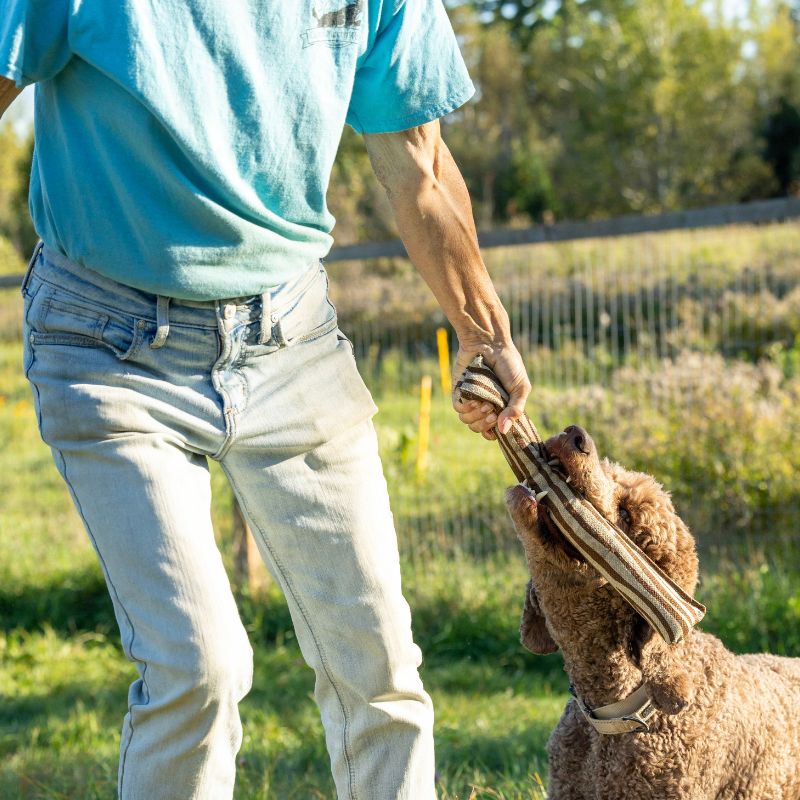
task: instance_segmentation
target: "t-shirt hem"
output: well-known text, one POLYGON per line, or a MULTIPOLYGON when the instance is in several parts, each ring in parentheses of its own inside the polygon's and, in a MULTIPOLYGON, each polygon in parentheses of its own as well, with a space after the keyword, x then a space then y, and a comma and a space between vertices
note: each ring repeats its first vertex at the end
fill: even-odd
POLYGON ((395 132, 412 128, 440 118, 457 109, 473 96, 475 89, 471 82, 443 101, 422 111, 406 117, 390 120, 368 120, 358 119, 362 132, 371 134, 395 132))

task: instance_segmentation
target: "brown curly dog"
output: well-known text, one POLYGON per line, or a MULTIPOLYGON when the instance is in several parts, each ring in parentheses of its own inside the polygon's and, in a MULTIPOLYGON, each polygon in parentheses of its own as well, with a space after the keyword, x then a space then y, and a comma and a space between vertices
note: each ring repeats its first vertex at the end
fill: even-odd
MULTIPOLYGON (((543 503, 539 504, 523 485, 508 489, 506 502, 526 553, 531 579, 527 586, 521 629, 522 644, 533 653, 544 654, 561 649, 576 699, 570 700, 547 745, 550 764, 549 799, 554 800, 643 800, 647 798, 694 800, 798 800, 800 796, 800 660, 764 655, 733 656, 714 636, 694 630, 680 643, 670 648, 577 552, 553 524, 543 503), (598 734, 581 709, 593 710, 626 698, 642 685, 656 713, 647 719, 649 732, 598 734)), ((674 510, 669 496, 653 478, 599 458, 593 441, 581 427, 571 426, 545 443, 549 455, 559 459, 572 482, 602 514, 619 525, 660 567, 692 595, 699 575, 693 536, 674 510)))

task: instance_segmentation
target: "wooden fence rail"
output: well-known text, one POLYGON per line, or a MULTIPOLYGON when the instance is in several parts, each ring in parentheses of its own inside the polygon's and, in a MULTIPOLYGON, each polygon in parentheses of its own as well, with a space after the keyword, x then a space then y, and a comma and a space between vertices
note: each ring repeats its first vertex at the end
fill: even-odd
MULTIPOLYGON (((629 215, 591 222, 561 222, 550 225, 539 225, 528 228, 487 231, 479 233, 479 245, 484 249, 550 242, 560 242, 590 238, 601 238, 684 229, 696 229, 737 224, 750 224, 778 222, 800 216, 800 198, 791 197, 652 215, 629 215)), ((405 257, 407 253, 401 240, 393 240, 382 242, 370 242, 332 248, 324 261, 329 262, 372 259, 386 257, 405 257)), ((23 275, 0 276, 0 288, 17 288, 21 283, 23 275)))

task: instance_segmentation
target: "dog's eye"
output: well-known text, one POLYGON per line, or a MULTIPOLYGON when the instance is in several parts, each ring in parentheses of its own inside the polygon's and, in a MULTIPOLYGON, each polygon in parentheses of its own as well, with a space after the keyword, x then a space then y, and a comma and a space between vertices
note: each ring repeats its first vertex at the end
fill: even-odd
POLYGON ((618 513, 622 524, 627 528, 630 526, 631 518, 629 513, 626 508, 620 505, 618 508, 618 513))
POLYGON ((628 519, 629 516, 627 511, 624 507, 620 506, 618 510, 620 517, 624 520, 628 519))

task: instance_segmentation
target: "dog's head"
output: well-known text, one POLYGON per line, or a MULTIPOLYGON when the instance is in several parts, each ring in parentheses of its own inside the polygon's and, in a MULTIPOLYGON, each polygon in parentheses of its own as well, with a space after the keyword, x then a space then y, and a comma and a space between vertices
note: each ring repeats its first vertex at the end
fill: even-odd
MULTIPOLYGON (((691 700, 692 688, 688 675, 680 669, 678 649, 668 647, 635 610, 589 565, 553 523, 544 504, 539 504, 524 485, 508 489, 507 504, 526 553, 532 580, 527 587, 521 632, 523 644, 534 653, 549 653, 561 647, 569 659, 581 659, 581 648, 594 647, 592 658, 597 658, 597 648, 606 648, 609 660, 625 658, 642 671, 651 701, 662 710, 675 714, 691 700)), ((633 472, 598 456, 594 442, 584 429, 574 424, 544 443, 549 457, 558 460, 554 467, 564 471, 572 484, 603 516, 620 527, 666 573, 691 595, 697 585, 698 564, 693 537, 674 509, 669 494, 649 475, 633 472)))

